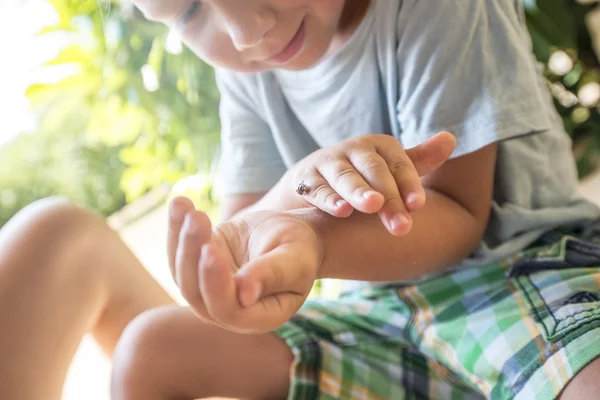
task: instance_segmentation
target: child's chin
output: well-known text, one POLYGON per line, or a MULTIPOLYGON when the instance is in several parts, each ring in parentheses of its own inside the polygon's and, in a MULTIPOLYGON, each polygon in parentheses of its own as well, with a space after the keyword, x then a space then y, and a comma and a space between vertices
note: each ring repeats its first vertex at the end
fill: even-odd
POLYGON ((312 52, 309 54, 299 54, 297 58, 290 60, 290 62, 280 66, 275 66, 275 68, 287 70, 292 71, 297 71, 309 69, 319 64, 324 57, 324 55, 312 52))

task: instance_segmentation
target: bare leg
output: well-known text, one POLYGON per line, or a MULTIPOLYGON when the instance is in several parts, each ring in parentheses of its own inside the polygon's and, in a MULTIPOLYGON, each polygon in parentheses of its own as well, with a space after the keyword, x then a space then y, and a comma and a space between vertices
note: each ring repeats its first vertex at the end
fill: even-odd
POLYGON ((147 312, 133 321, 125 331, 115 353, 112 386, 112 400, 164 400, 204 398, 214 396, 249 399, 283 399, 287 397, 289 386, 289 376, 293 355, 285 343, 274 335, 240 335, 203 323, 188 308, 167 307, 147 312))
POLYGON ((571 400, 590 399, 597 398, 600 391, 600 359, 597 359, 592 362, 579 373, 573 379, 567 386, 559 398, 562 400, 571 400))
POLYGON ((67 369, 83 335, 90 330, 108 355, 112 353, 119 337, 128 323, 146 309, 174 303, 163 289, 154 281, 114 232, 109 229, 103 220, 61 199, 49 199, 32 204, 21 212, 0 231, 0 390, 3 398, 24 400, 45 399, 59 399, 67 369))

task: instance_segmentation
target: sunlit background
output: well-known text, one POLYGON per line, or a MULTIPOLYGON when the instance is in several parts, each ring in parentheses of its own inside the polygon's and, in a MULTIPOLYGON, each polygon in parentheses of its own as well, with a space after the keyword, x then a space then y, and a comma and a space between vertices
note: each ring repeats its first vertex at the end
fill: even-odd
POLYGON ((40 72, 39 65, 57 55, 58 50, 65 41, 58 37, 50 38, 39 38, 35 37, 41 26, 48 25, 56 22, 57 17, 52 7, 43 0, 28 1, 21 6, 17 6, 18 2, 12 2, 0 3, 0 53, 2 57, 0 80, 0 108, 2 112, 2 135, 0 135, 0 145, 6 144, 13 139, 20 133, 32 130, 32 122, 27 118, 28 102, 24 92, 32 81, 46 81, 60 78, 60 72, 50 77, 39 76, 40 72))
MULTIPOLYGON (((176 192, 190 195, 198 206, 215 214, 219 204, 213 190, 213 175, 219 145, 218 96, 212 70, 189 52, 174 33, 159 25, 145 21, 129 3, 94 0, 0 0, 0 226, 31 201, 59 193, 105 216, 158 280, 177 298, 177 291, 168 275, 163 247, 166 216, 165 201, 176 192)), ((593 176, 600 162, 600 64, 599 59, 600 17, 597 0, 523 0, 536 56, 543 66, 556 105, 574 142, 574 150, 581 177, 593 176)), ((69 375, 64 399, 107 400, 109 364, 86 337, 69 375)), ((584 190, 600 196, 600 184, 584 190)), ((321 293, 331 296, 334 291, 326 287, 321 293)))

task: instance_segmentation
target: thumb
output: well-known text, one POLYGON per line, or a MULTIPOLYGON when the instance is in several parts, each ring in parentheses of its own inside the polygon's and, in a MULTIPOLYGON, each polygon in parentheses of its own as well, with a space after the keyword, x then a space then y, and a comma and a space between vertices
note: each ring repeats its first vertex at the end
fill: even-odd
POLYGON ((251 261, 242 267, 236 274, 236 280, 239 301, 243 307, 248 307, 253 305, 263 298, 276 294, 287 293, 302 295, 310 293, 316 274, 310 274, 311 269, 316 270, 316 266, 310 265, 309 256, 302 260, 302 256, 291 255, 289 250, 285 249, 286 245, 280 247, 251 261))
POLYGON ((423 143, 406 151, 406 153, 411 160, 420 177, 432 173, 444 164, 452 154, 456 146, 456 139, 450 132, 440 132, 423 143))

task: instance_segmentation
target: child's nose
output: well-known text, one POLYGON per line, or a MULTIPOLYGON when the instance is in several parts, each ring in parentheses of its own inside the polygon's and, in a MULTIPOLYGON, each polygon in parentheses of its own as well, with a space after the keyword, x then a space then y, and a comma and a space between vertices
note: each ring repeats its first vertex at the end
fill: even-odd
POLYGON ((240 51, 253 47, 260 43, 267 34, 276 24, 276 13, 261 1, 243 0, 245 1, 229 0, 214 1, 223 19, 224 25, 236 49, 240 51))

